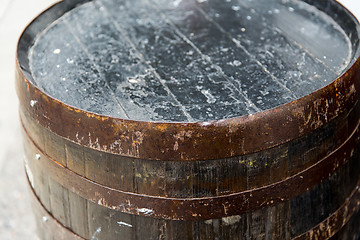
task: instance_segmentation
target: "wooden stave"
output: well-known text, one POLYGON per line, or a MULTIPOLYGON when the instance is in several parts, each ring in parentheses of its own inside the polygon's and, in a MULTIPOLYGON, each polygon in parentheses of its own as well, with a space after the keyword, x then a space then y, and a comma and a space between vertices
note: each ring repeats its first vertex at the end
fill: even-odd
MULTIPOLYGON (((322 124, 326 125, 330 121, 334 120, 338 115, 336 114, 343 114, 347 112, 351 108, 357 98, 358 100, 358 90, 359 76, 358 72, 359 64, 355 63, 348 72, 343 75, 343 76, 333 83, 331 87, 337 87, 338 83, 345 92, 343 93, 348 93, 350 97, 344 102, 345 104, 339 108, 335 108, 333 113, 331 113, 335 115, 328 115, 331 117, 326 116, 323 120, 320 125, 322 124), (356 89, 355 93, 351 93, 345 90, 345 85, 349 87, 354 83, 355 85, 355 89, 356 89), (344 86, 340 85, 344 84, 344 86)), ((291 106, 296 108, 300 107, 304 104, 311 107, 306 109, 311 113, 313 110, 311 106, 307 105, 306 100, 311 102, 317 96, 325 96, 325 98, 332 98, 331 94, 332 92, 330 87, 322 89, 315 94, 310 97, 299 99, 302 101, 290 103, 287 107, 291 106)), ((48 121, 43 118, 49 117, 46 115, 47 107, 52 106, 51 104, 47 105, 45 104, 40 107, 46 112, 32 112, 32 109, 28 106, 28 102, 24 101, 24 99, 20 99, 22 100, 22 105, 29 110, 31 115, 39 121, 44 127, 49 128, 53 130, 55 129, 53 125, 50 126, 48 121)), ((35 91, 36 93, 36 88, 30 84, 32 82, 28 82, 23 72, 18 72, 17 78, 18 82, 18 89, 20 93, 26 88, 31 91, 35 91), (19 82, 19 81, 24 81, 25 82, 19 82)), ((171 160, 184 161, 189 161, 200 160, 212 159, 217 156, 216 154, 210 155, 205 156, 204 159, 198 156, 189 156, 185 158, 178 158, 177 155, 173 155, 169 154, 171 155, 166 156, 168 160, 168 156, 171 160)), ((273 148, 277 146, 281 146, 282 144, 286 144, 300 137, 305 136, 301 134, 309 133, 315 129, 309 128, 304 133, 297 135, 291 139, 280 139, 279 142, 274 145, 271 145, 270 148, 273 148)), ((286 112, 285 106, 281 106, 281 107, 272 111, 267 112, 268 115, 274 114, 274 116, 284 116, 283 113, 286 112), (281 112, 281 114, 278 113, 281 112)), ((39 96, 44 99, 50 100, 51 103, 54 100, 50 98, 49 99, 42 93, 37 93, 40 95, 30 95, 31 97, 35 96, 39 96)), ((143 156, 158 160, 163 160, 160 156, 146 155, 143 156)), ((65 137, 64 141, 67 141, 68 136, 66 136, 60 132, 54 131, 54 134, 61 134, 65 137)), ((255 152, 262 150, 268 150, 269 146, 262 149, 253 149, 252 151, 255 152)), ((248 154, 252 152, 242 152, 241 151, 237 153, 244 154, 248 154)), ((52 103, 58 104, 59 107, 65 107, 55 101, 52 103)), ((83 117, 84 112, 78 112, 80 117, 83 117)), ((130 157, 140 157, 135 154, 130 154, 130 157)), ((27 100, 34 100, 38 101, 38 98, 30 98, 27 100)), ((18 71, 22 71, 20 65, 18 65, 18 71)), ((261 117, 262 115, 261 113, 254 117, 261 117)), ((98 153, 103 155, 104 149, 100 149, 102 153, 98 153)), ((56 151, 52 152, 52 155, 56 156, 56 151)), ((183 125, 177 126, 182 130, 183 125)), ((233 153, 232 153, 226 157, 231 157, 233 153)), ((62 158, 60 157, 54 159, 59 160, 62 158)), ((92 115, 90 116, 96 118, 96 115, 92 115)), ((89 145, 88 145, 89 148, 95 148, 89 145)), ((283 178, 288 176, 282 175, 283 178)), ((75 141, 74 138, 70 140, 75 141)), ((254 188, 258 186, 255 184, 254 188)), ((67 113, 65 110, 65 116, 67 113)), ((50 149, 52 147, 50 143, 50 149)), ((355 118, 357 116, 352 116, 355 118)), ((239 119, 234 120, 238 121, 239 119)), ((253 121, 254 119, 249 120, 253 121)), ((95 138, 91 139, 94 140, 95 138)))

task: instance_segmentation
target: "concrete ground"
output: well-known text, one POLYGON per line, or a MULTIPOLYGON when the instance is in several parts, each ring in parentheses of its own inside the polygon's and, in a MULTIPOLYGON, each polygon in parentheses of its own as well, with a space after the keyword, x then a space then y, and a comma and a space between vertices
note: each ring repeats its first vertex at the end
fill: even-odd
MULTIPOLYGON (((14 88, 14 79, 15 53, 17 40, 25 26, 44 9, 57 1, 53 0, 0 0, 0 239, 7 240, 22 239, 33 240, 37 239, 35 231, 35 226, 27 194, 25 175, 22 161, 23 157, 17 107, 18 103, 14 88)), ((356 0, 340 0, 346 6, 360 18, 360 1, 356 0)))

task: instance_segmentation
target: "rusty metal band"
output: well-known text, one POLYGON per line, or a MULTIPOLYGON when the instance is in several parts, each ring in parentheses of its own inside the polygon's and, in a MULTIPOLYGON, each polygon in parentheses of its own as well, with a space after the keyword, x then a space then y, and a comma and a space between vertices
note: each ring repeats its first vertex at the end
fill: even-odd
POLYGON ((329 239, 333 236, 340 230, 343 228, 353 215, 355 212, 359 211, 360 201, 360 180, 356 187, 347 199, 345 203, 325 220, 317 225, 311 230, 300 235, 292 239, 295 240, 324 239, 329 239))
POLYGON ((273 206, 297 196, 301 195, 333 174, 351 158, 359 144, 360 137, 359 122, 351 135, 340 147, 312 166, 282 181, 267 186, 233 194, 222 196, 202 198, 170 198, 137 194, 118 190, 105 186, 99 184, 83 177, 68 169, 45 154, 40 149, 32 140, 25 128, 24 130, 36 151, 34 154, 41 154, 39 165, 44 168, 49 175, 63 186, 84 198, 103 206, 118 211, 126 213, 147 216, 164 219, 179 220, 200 220, 213 219, 242 214, 269 206, 273 206))
MULTIPOLYGON (((47 211, 38 198, 35 193, 30 184, 31 183, 28 182, 29 193, 31 204, 34 210, 35 216, 40 219, 36 219, 39 224, 40 222, 41 229, 37 229, 40 231, 43 230, 46 232, 51 234, 56 237, 57 240, 85 240, 85 239, 74 233, 70 230, 68 229, 64 226, 47 211)), ((27 177, 28 181, 30 181, 29 180, 27 175, 27 177)))
POLYGON ((360 58, 340 77, 329 85, 309 95, 279 107, 250 115, 223 120, 209 122, 179 123, 145 122, 114 118, 84 111, 65 104, 51 97, 38 88, 29 80, 25 76, 18 61, 17 63, 16 80, 16 87, 21 106, 39 123, 56 134, 76 143, 96 150, 129 157, 157 160, 180 160, 184 161, 218 159, 227 158, 255 152, 271 148, 298 138, 307 134, 325 125, 342 113, 350 111, 360 96, 360 58), (197 149, 191 152, 190 149, 197 149))

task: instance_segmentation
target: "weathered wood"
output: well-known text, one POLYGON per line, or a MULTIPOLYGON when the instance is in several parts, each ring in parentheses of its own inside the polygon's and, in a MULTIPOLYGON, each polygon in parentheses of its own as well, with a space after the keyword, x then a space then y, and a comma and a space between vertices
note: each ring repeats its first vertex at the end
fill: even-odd
MULTIPOLYGON (((39 161, 41 158, 42 154, 37 150, 26 136, 27 135, 23 132, 24 137, 23 138, 24 143, 25 165, 25 169, 27 173, 30 182, 36 194, 43 204, 48 211, 52 210, 51 209, 50 195, 49 176, 46 174, 45 169, 41 168, 39 161)), ((42 130, 40 133, 42 134, 42 130)))
MULTIPOLYGON (((326 208, 321 208, 317 219, 308 218, 307 226, 303 225, 303 230, 298 231, 300 233, 312 226, 326 216, 336 209, 336 207, 344 201, 346 197, 353 188, 354 184, 348 181, 356 179, 358 166, 357 168, 356 160, 357 160, 356 156, 358 156, 357 152, 352 152, 353 156, 350 161, 340 169, 339 173, 335 174, 334 180, 332 180, 333 184, 343 184, 339 187, 331 187, 330 189, 341 189, 340 192, 329 191, 330 186, 328 182, 326 181, 319 185, 318 186, 318 190, 314 190, 312 195, 310 191, 304 194, 306 195, 299 197, 304 199, 300 201, 300 202, 306 205, 295 206, 294 203, 290 213, 294 214, 294 217, 290 218, 294 220, 292 227, 294 228, 298 222, 296 219, 298 215, 304 211, 305 207, 303 206, 314 206, 314 208, 315 209, 320 209, 316 207, 318 205, 326 208), (324 197, 323 193, 329 193, 325 196, 333 196, 339 195, 340 197, 333 198, 330 202, 328 197, 324 197), (352 167, 352 172, 349 172, 349 168, 350 164, 352 167), (323 199, 318 204, 316 199, 323 199), (306 204, 306 201, 310 201, 309 204, 306 204), (299 210, 299 213, 296 213, 296 210, 299 210), (311 201, 316 201, 312 204, 311 201), (346 170, 340 170, 344 168, 346 170), (335 177, 339 176, 343 178, 335 177), (344 178, 345 176, 345 180, 341 180, 344 178)), ((249 229, 247 235, 250 236, 253 234, 265 237, 269 235, 269 230, 264 229, 256 227, 258 216, 248 215, 248 223, 251 227, 251 232, 249 229), (266 232, 268 233, 266 236, 266 232)), ((217 188, 216 183, 212 188, 210 183, 216 181, 212 179, 215 177, 211 174, 216 174, 216 171, 213 173, 210 171, 210 175, 205 175, 205 182, 200 185, 207 187, 204 189, 212 189, 216 190, 217 188)), ((52 199, 55 199, 54 203, 59 202, 66 202, 61 194, 64 192, 62 190, 58 195, 56 194, 52 196, 52 199)), ((199 172, 199 166, 203 166, 204 167, 208 166, 214 163, 208 162, 204 162, 197 167, 198 169, 194 168, 196 171, 194 172, 199 172)), ((58 218, 64 225, 68 224, 67 219, 59 215, 58 218)), ((157 220, 151 218, 147 224, 154 225, 152 224, 158 225, 157 220)), ((104 181, 104 179, 100 177, 101 178, 96 178, 97 175, 91 176, 90 175, 87 177, 100 181, 104 181)), ((32 156, 36 155, 35 153, 40 151, 34 147, 33 150, 28 155, 32 156)), ((193 193, 198 194, 203 191, 204 187, 199 188, 197 187, 193 189, 200 189, 193 193)), ((59 206, 57 211, 61 213, 64 212, 64 206, 59 206)), ((91 168, 94 169, 98 169, 98 166, 102 165, 103 166, 107 166, 107 164, 100 164, 100 165, 96 165, 91 168)), ((308 210, 309 216, 313 217, 313 210, 308 210)), ((97 208, 91 210, 89 214, 95 214, 97 208)), ((47 157, 41 155, 39 163, 47 157)), ((194 182, 194 186, 198 186, 201 182, 194 182)), ((268 214, 267 210, 263 210, 263 215, 268 214)), ((143 161, 149 163, 157 162, 158 161, 143 161)), ((197 225, 194 225, 194 231, 197 231, 197 225)), ((25 146, 30 146, 33 144, 29 142, 25 146)), ((213 230, 217 235, 219 230, 213 230)), ((97 163, 104 163, 104 161, 97 161, 97 163)), ((296 232, 293 232, 293 236, 297 236, 296 232)), ((268 217, 263 220, 259 221, 267 222, 264 220, 270 218, 268 217)), ((89 151, 94 153, 93 149, 89 151)), ((143 167, 147 165, 138 165, 143 167)), ((148 171, 150 174, 154 171, 148 171)), ((106 158, 102 158, 102 160, 106 160, 106 158)), ((41 166, 37 166, 41 170, 41 166)), ((68 156, 70 151, 67 151, 68 156)), ((98 229, 93 229, 94 232, 98 229)), ((200 224, 202 222, 196 223, 204 226, 200 224)), ((84 159, 86 159, 86 153, 84 159)), ((72 157, 68 158, 72 160, 72 157)), ((160 178, 164 178, 161 175, 160 178)), ((216 223, 214 226, 217 227, 216 223)), ((198 236, 197 234, 193 236, 198 236)), ((165 227, 161 227, 165 229, 165 227)), ((164 188, 159 188, 162 189, 164 188)), ((203 225, 206 226, 208 225, 203 225)), ((89 157, 88 158, 89 161, 89 157)))
POLYGON ((51 212, 54 217, 66 227, 71 227, 70 216, 69 195, 68 190, 60 185, 59 183, 53 180, 49 176, 49 192, 51 208, 51 212))
POLYGON ((290 239, 290 204, 288 203, 284 203, 273 207, 269 208, 266 225, 267 231, 266 238, 264 239, 290 239))
POLYGON ((360 70, 358 22, 336 2, 260 0, 238 2, 230 1, 182 1, 144 0, 126 1, 102 0, 82 1, 62 1, 38 17, 25 31, 19 42, 16 78, 25 147, 25 167, 34 197, 34 209, 40 237, 44 239, 245 239, 344 239, 358 236, 359 232, 354 226, 359 212, 360 130, 360 70))
POLYGON ((46 240, 82 240, 85 239, 75 234, 66 228, 53 217, 44 207, 31 188, 29 190, 32 207, 34 209, 35 217, 35 221, 38 227, 38 233, 40 238, 46 240))
MULTIPOLYGON (((95 203, 88 202, 88 208, 89 228, 90 238, 99 239, 118 239, 122 238, 127 239, 133 239, 134 232, 135 232, 133 224, 131 220, 133 216, 128 215, 118 212, 111 211, 109 208, 101 207, 95 203)), ((148 227, 146 231, 151 231, 148 227)))
POLYGON ((358 231, 359 226, 360 214, 358 211, 349 221, 344 227, 344 228, 332 237, 331 240, 358 240, 360 236, 359 232, 358 231))
POLYGON ((165 196, 165 162, 161 161, 153 161, 138 159, 134 159, 134 181, 135 185, 133 191, 140 194, 155 196, 165 196))
MULTIPOLYGON (((182 162, 171 162, 167 163, 166 172, 175 171, 179 172, 177 184, 183 180, 188 186, 185 191, 196 191, 192 189, 195 183, 195 178, 199 185, 197 188, 201 188, 201 185, 209 185, 216 186, 219 184, 230 184, 226 194, 233 193, 256 188, 280 181, 286 178, 304 170, 320 160, 341 145, 356 127, 353 122, 359 118, 359 105, 358 101, 352 110, 348 113, 343 114, 329 124, 320 128, 308 135, 285 144, 278 147, 252 154, 244 155, 240 157, 207 161, 197 161, 188 163, 182 162), (252 180, 248 187, 248 169, 252 169, 259 172, 252 177, 259 179, 256 181, 252 180), (196 166, 207 173, 204 175, 198 174, 193 176, 191 172, 197 173, 192 169, 196 166), (207 168, 216 168, 216 173, 207 172, 207 168), (232 180, 231 174, 240 175, 232 180), (216 178, 226 178, 227 180, 217 181, 216 178), (257 167, 257 164, 262 164, 264 167, 257 167), (216 174, 214 178, 208 174, 216 174), (233 170, 238 169, 238 171, 228 171, 227 169, 233 170)), ((86 176, 90 179, 117 189, 132 192, 135 185, 135 177, 134 159, 96 151, 88 148, 84 148, 85 154, 88 158, 80 159, 79 145, 69 143, 66 149, 67 153, 67 158, 74 158, 80 166, 74 166, 69 168, 79 174, 85 176, 81 168, 84 163, 89 169, 89 173, 97 176, 86 176), (92 169, 98 170, 93 173, 92 169), (97 159, 103 159, 98 162, 97 159)), ((21 113, 24 125, 26 129, 30 129, 31 135, 37 145, 42 143, 37 138, 37 132, 49 131, 34 121, 24 109, 21 113)), ((157 161, 145 161, 152 168, 156 169, 158 165, 157 161)), ((55 142, 65 141, 55 134, 51 134, 55 142)), ((48 155, 55 159, 58 151, 54 152, 48 149, 48 155)), ((210 194, 221 195, 225 195, 219 190, 215 190, 210 194)), ((173 177, 170 175, 164 180, 169 182, 174 181, 173 177)), ((70 164, 75 164, 74 159, 70 164)), ((167 186, 166 182, 161 184, 167 186)), ((158 177, 163 177, 163 173, 158 177)))
MULTIPOLYGON (((76 194, 70 190, 68 191, 69 205, 69 220, 71 224, 70 228, 75 232, 77 232, 81 236, 85 238, 89 238, 88 220, 87 209, 87 201, 76 194)), ((85 168, 84 149, 83 147, 70 142, 65 142, 65 151, 67 162, 67 167, 78 173, 83 176, 85 176, 85 168)))
POLYGON ((72 229, 72 231, 85 238, 88 239, 90 238, 88 226, 88 202, 84 199, 69 190, 69 196, 70 220, 71 224, 70 229, 72 229))
MULTIPOLYGON (((345 200, 354 187, 354 180, 357 180, 358 172, 360 170, 357 151, 355 151, 352 158, 332 176, 328 180, 324 181, 309 191, 291 201, 291 207, 290 211, 292 218, 291 227, 295 230, 300 223, 302 230, 296 230, 292 232, 293 237, 300 233, 307 230, 312 226, 323 219, 337 209, 345 200), (297 219, 301 212, 302 217, 307 219, 305 226, 303 221, 301 224, 297 219), (304 209, 308 215, 303 214, 304 209), (352 166, 351 171, 348 166, 352 166), (296 204, 297 202, 301 204, 296 204)), ((269 218, 268 214, 269 209, 274 209, 273 206, 247 215, 248 228, 248 236, 255 235, 264 236, 268 236, 264 234, 270 231, 263 228, 263 226, 258 222, 267 222, 269 218), (263 220, 259 220, 259 216, 267 216, 263 220)), ((91 204, 93 208, 89 211, 91 218, 90 223, 97 225, 91 222, 97 220, 98 218, 92 216, 99 210, 98 208, 104 209, 104 207, 100 207, 97 202, 91 204)), ((146 224, 142 221, 147 218, 146 223, 152 225, 159 225, 156 219, 146 217, 140 220, 141 225, 146 224)), ((62 195, 55 194, 51 198, 66 203, 62 195)), ((58 216, 59 220, 65 225, 67 221, 62 216, 58 216)), ((39 161, 51 161, 42 155, 39 161)), ((109 212, 110 216, 113 210, 106 209, 99 212, 109 212)), ((284 214, 281 209, 271 214, 284 214)), ((58 206, 57 212, 64 210, 63 206, 58 206)), ((202 222, 198 222, 194 226, 195 232, 199 223, 202 227, 202 222)), ((148 209, 144 209, 140 211, 147 211, 150 215, 152 210, 148 209)), ((218 225, 215 224, 214 234, 219 234, 216 229, 218 225)), ((92 230, 94 234, 97 228, 92 230)), ((209 221, 205 220, 204 225, 209 221)), ((166 224, 162 228, 166 229, 166 224)), ((275 224, 276 220, 271 222, 275 224)), ((27 146, 31 146, 30 142, 27 146)), ((38 170, 42 170, 40 166, 38 170)), ((135 224, 139 224, 137 220, 135 224)), ((34 155, 33 152, 29 155, 34 155)), ((100 199, 100 201, 106 201, 101 199, 100 199)), ((124 216, 129 216, 125 214, 124 216)))

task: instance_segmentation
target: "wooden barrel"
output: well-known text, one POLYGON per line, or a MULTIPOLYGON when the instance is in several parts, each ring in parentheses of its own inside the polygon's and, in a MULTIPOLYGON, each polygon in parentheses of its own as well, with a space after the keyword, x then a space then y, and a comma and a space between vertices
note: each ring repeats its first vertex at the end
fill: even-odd
POLYGON ((358 239, 360 231, 358 226, 360 198, 359 178, 360 162, 359 144, 360 94, 359 25, 355 18, 336 1, 305 1, 257 0, 248 1, 142 0, 131 1, 99 0, 65 0, 56 4, 37 17, 24 31, 18 43, 16 86, 20 102, 20 113, 25 145, 25 166, 40 239, 336 239, 358 239))

